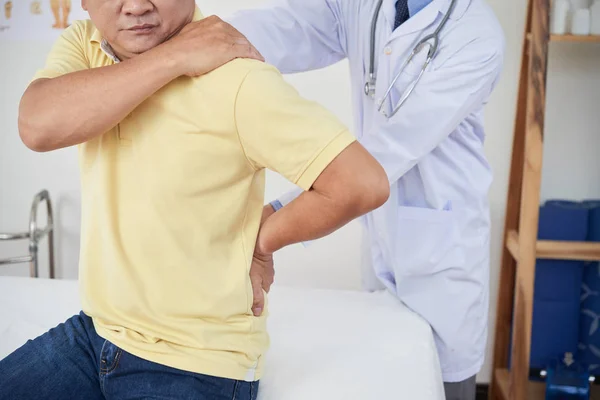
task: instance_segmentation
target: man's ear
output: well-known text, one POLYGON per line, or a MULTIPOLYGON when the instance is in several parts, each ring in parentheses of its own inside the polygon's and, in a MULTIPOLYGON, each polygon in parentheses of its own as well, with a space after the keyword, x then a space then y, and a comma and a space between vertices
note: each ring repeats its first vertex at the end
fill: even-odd
POLYGON ((88 11, 87 4, 87 0, 81 0, 81 4, 82 8, 84 11, 88 11))

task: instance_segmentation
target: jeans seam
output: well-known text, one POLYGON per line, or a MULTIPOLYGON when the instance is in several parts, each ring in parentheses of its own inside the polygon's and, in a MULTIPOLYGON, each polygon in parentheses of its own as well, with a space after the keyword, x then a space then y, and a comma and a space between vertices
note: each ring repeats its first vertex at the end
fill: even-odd
POLYGON ((100 354, 100 362, 99 377, 101 390, 104 395, 105 393, 104 383, 105 371, 103 367, 102 368, 103 361, 105 364, 104 353, 105 347, 108 342, 109 341, 105 340, 102 346, 100 354))
POLYGON ((118 367, 123 350, 118 347, 116 345, 117 350, 114 361, 110 366, 106 365, 106 361, 104 351, 105 353, 105 348, 107 344, 113 344, 106 340, 103 345, 101 351, 101 357, 100 355, 101 361, 100 372, 105 375, 113 371, 118 367), (102 366, 103 361, 106 366, 102 366))
POLYGON ((236 380, 234 383, 234 389, 233 396, 232 400, 236 400, 237 394, 238 393, 239 381, 236 380))
POLYGON ((115 357, 115 360, 111 368, 106 371, 106 374, 110 373, 116 369, 119 365, 121 356, 123 352, 123 350, 117 347, 117 353, 115 357))

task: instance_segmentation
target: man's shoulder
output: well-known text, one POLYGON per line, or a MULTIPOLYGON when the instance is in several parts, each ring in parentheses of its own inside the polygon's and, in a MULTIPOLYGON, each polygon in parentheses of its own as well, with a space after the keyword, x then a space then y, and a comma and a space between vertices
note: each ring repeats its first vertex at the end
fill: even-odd
POLYGON ((208 76, 216 79, 223 79, 237 86, 241 86, 248 76, 264 74, 272 76, 271 80, 277 80, 283 76, 277 68, 270 64, 253 59, 239 58, 231 61, 218 68, 209 74, 208 76))

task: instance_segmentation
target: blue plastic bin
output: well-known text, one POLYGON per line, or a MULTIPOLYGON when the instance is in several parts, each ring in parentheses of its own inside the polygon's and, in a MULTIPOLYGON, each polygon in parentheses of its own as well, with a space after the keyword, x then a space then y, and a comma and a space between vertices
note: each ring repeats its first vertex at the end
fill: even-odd
MULTIPOLYGON (((536 261, 536 271, 534 295, 531 352, 530 363, 532 368, 546 368, 554 360, 569 352, 577 355, 579 340, 580 314, 580 298, 583 276, 584 262, 563 260, 547 260, 541 259, 536 261)), ((553 200, 545 203, 540 209, 538 238, 542 240, 577 241, 585 241, 588 233, 588 222, 589 210, 582 203, 558 200, 553 200)))
POLYGON ((590 389, 589 374, 584 366, 567 357, 563 360, 557 360, 548 365, 546 381, 547 382, 545 400, 589 400, 590 396, 590 389))
MULTIPOLYGON (((588 367, 589 372, 595 375, 600 374, 600 267, 600 263, 588 263, 585 267, 581 295, 581 312, 578 359, 588 367)), ((600 242, 600 200, 594 201, 587 201, 583 203, 589 209, 588 241, 600 242)))

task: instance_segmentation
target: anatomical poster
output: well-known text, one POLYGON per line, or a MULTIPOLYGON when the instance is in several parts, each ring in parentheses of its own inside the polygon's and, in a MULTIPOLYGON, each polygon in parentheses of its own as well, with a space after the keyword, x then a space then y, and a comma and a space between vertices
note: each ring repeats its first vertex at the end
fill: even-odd
POLYGON ((54 41, 60 34, 63 30, 76 20, 89 18, 87 12, 82 9, 80 0, 0 0, 0 40, 5 40, 9 39, 18 40, 43 40, 54 41))

